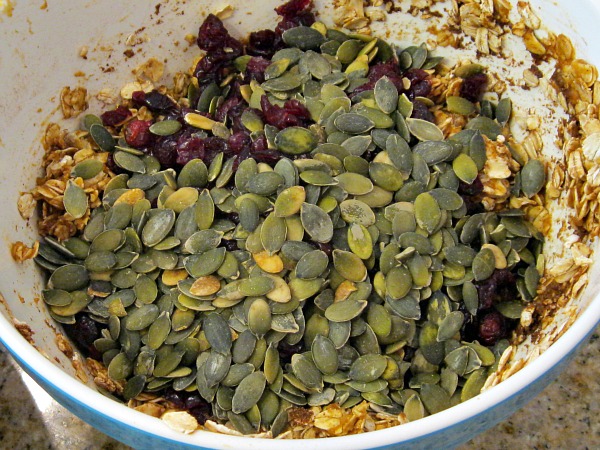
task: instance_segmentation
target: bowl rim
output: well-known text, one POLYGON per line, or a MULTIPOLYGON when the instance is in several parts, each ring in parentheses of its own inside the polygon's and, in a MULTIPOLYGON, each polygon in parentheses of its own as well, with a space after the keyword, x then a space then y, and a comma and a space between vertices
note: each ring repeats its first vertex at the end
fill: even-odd
MULTIPOLYGON (((310 440, 315 450, 320 450, 333 445, 348 449, 357 448, 369 449, 401 443, 406 443, 425 436, 432 436, 469 420, 483 412, 497 407, 509 401, 572 355, 573 351, 589 337, 600 323, 600 307, 595 307, 600 301, 598 293, 568 329, 556 341, 533 362, 525 366, 510 377, 510 382, 503 382, 467 401, 425 418, 399 426, 357 435, 310 440)), ((0 341, 27 373, 47 384, 61 395, 107 420, 123 427, 147 434, 173 444, 219 449, 235 448, 279 450, 281 445, 279 440, 238 437, 200 430, 190 435, 180 434, 171 429, 161 420, 136 411, 105 396, 79 381, 73 383, 74 378, 63 371, 46 358, 23 337, 4 316, 0 314, 0 341)), ((285 440, 286 449, 295 450, 305 449, 307 439, 285 440)))
MULTIPOLYGON (((522 368, 510 377, 510 382, 503 382, 467 401, 443 411, 414 422, 410 422, 400 426, 357 435, 307 440, 286 440, 284 445, 291 450, 305 449, 308 442, 317 450, 323 450, 331 446, 347 449, 374 449, 401 443, 405 444, 426 436, 430 437, 467 422, 478 415, 507 403, 573 356, 573 352, 589 337, 600 324, 600 292, 597 292, 581 312, 578 317, 555 342, 534 361, 522 368)), ((10 311, 7 304, 8 317, 0 313, 0 342, 27 373, 59 394, 58 401, 66 399, 91 412, 89 419, 95 416, 124 430, 142 433, 166 443, 198 448, 225 449, 252 449, 279 450, 283 443, 270 439, 252 439, 199 430, 189 436, 173 431, 161 420, 131 409, 106 397, 62 370, 27 341, 15 328, 9 319, 10 311)), ((600 13, 600 4, 592 0, 579 0, 592 12, 591 17, 600 13)), ((578 14, 585 14, 583 8, 578 14)))

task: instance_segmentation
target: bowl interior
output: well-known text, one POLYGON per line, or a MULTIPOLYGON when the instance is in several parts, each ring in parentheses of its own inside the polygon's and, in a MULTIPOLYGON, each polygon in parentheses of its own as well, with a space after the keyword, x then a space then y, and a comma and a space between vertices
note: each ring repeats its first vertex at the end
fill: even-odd
MULTIPOLYGON (((61 393, 132 426, 144 428, 173 439, 222 448, 226 445, 275 447, 277 443, 253 443, 249 440, 199 433, 189 437, 175 434, 159 421, 127 409, 99 395, 91 378, 82 383, 72 360, 58 348, 56 334, 59 328, 49 316, 39 294, 45 283, 41 273, 32 263, 16 264, 10 256, 10 244, 18 240, 30 244, 37 238, 35 218, 24 221, 17 210, 17 200, 20 194, 31 189, 40 173, 39 164, 43 151, 39 141, 48 122, 59 119, 66 128, 76 129, 78 119, 62 120, 58 107, 58 95, 63 86, 85 86, 90 94, 90 111, 99 111, 105 108, 95 95, 106 87, 115 92, 131 78, 131 70, 151 56, 166 58, 166 73, 162 81, 167 85, 175 72, 189 68, 197 53, 195 46, 189 47, 184 38, 188 34, 196 34, 202 15, 217 8, 209 1, 184 2, 166 1, 159 7, 149 3, 106 0, 81 6, 68 3, 53 3, 41 10, 36 2, 19 2, 11 17, 0 14, 0 93, 0 115, 6 124, 0 131, 0 172, 2 224, 0 235, 4 244, 0 248, 0 338, 19 359, 40 377, 49 380, 61 393), (30 330, 35 349, 11 326, 15 321, 30 330), (123 54, 128 39, 143 42, 135 47, 135 55, 127 59, 123 54), (83 46, 88 48, 87 60, 78 56, 83 46)), ((559 330, 576 315, 580 318, 552 348, 557 350, 544 355, 513 377, 512 387, 501 385, 469 402, 421 421, 405 425, 401 433, 391 430, 340 441, 352 446, 370 446, 411 439, 455 423, 497 403, 543 374, 564 357, 594 328, 600 318, 600 299, 595 296, 600 290, 600 263, 594 262, 589 273, 589 284, 582 295, 561 309, 547 329, 559 330)), ((600 12, 600 5, 592 0, 553 2, 539 0, 531 2, 548 29, 568 35, 576 46, 580 55, 600 65, 600 45, 596 45, 596 30, 600 12)), ((225 21, 233 35, 242 36, 253 30, 272 27, 276 16, 272 9, 281 2, 267 0, 260 2, 228 1, 235 9, 234 16, 225 21)), ((426 39, 425 28, 404 15, 400 19, 377 25, 375 29, 389 28, 393 40, 415 43, 426 39)), ((329 2, 316 1, 322 20, 331 25, 332 8, 329 2)), ((520 348, 518 355, 524 357, 534 351, 534 345, 527 341, 520 348)), ((444 56, 447 50, 441 47, 435 52, 444 56)), ((515 72, 527 66, 521 61, 515 72)), ((324 442, 315 442, 316 447, 328 445, 324 442)))

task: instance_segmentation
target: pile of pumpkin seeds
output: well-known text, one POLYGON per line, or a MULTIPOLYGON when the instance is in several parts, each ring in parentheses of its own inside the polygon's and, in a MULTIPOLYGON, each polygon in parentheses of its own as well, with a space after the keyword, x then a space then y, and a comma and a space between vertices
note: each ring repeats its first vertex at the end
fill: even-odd
MULTIPOLYGON (((87 115, 83 125, 100 149, 113 152, 114 162, 126 172, 112 178, 82 234, 61 243, 46 237, 36 261, 51 272, 43 297, 56 321, 71 325, 82 311, 103 326, 102 337, 94 342, 112 379, 126 382, 123 397, 128 400, 144 392, 197 391, 212 407, 213 416, 246 434, 269 428, 277 435, 286 425, 289 406, 320 406, 336 403, 347 409, 366 400, 373 411, 405 415, 410 421, 432 414, 477 395, 509 342, 502 340, 492 347, 462 340, 461 332, 466 316, 477 313, 479 302, 477 284, 489 278, 496 269, 509 269, 516 275, 519 297, 494 306, 504 317, 518 319, 524 306, 533 299, 543 266, 542 237, 518 209, 469 215, 462 197, 457 193, 460 182, 473 183, 486 162, 484 135, 495 141, 511 115, 508 99, 477 114, 478 106, 456 97, 447 105, 470 116, 466 129, 447 139, 435 124, 411 117, 413 103, 385 76, 371 89, 351 98, 348 93, 365 83, 370 64, 397 56, 402 68, 434 68, 441 59, 429 56, 424 45, 397 51, 381 40, 369 36, 349 35, 317 25, 293 28, 282 35, 288 47, 275 53, 263 83, 242 84, 242 92, 251 107, 258 108, 262 94, 274 105, 294 98, 306 105, 315 123, 309 127, 274 128, 249 108, 241 119, 254 140, 265 135, 269 146, 285 155, 273 167, 248 158, 233 171, 235 159, 219 154, 207 168, 203 160, 192 160, 179 171, 161 168, 156 159, 126 145, 122 137, 112 135, 95 116, 87 115), (288 363, 282 364, 278 346, 301 347, 288 363), (235 241, 238 249, 229 251, 224 241, 235 241), (366 152, 377 152, 372 162, 365 159, 366 152), (231 212, 239 215, 239 224, 229 219, 231 212)), ((543 164, 531 159, 512 185, 513 194, 533 196, 545 185, 543 164)), ((75 217, 82 217, 88 209, 86 194, 71 180, 64 195, 64 208, 75 217)), ((184 119, 202 135, 229 136, 227 126, 192 112, 184 119)), ((196 110, 213 112, 227 94, 228 86, 211 85, 200 94, 196 110)), ((175 134, 182 124, 159 118, 149 131, 158 135, 175 134)), ((86 160, 75 167, 71 177, 91 178, 103 167, 86 160)), ((241 74, 249 57, 235 61, 241 74)))

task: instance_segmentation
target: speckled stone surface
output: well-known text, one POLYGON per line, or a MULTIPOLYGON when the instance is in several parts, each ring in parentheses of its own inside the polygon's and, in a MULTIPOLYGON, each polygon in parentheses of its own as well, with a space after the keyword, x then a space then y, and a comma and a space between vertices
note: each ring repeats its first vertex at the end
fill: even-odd
MULTIPOLYGON (((580 352, 571 366, 550 386, 524 408, 507 420, 462 446, 458 450, 543 449, 600 449, 600 328, 585 348, 580 352)), ((0 347, 0 449, 30 449, 125 450, 130 448, 97 431, 74 416, 55 402, 25 374, 19 369, 2 347, 0 347)))

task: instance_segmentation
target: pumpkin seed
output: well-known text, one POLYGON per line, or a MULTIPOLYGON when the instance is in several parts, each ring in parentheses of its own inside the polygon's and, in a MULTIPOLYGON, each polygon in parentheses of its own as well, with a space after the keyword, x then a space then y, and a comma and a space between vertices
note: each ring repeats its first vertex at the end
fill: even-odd
POLYGON ((323 376, 313 361, 309 354, 292 354, 291 364, 292 370, 294 374, 300 382, 310 389, 315 389, 319 392, 321 392, 323 388, 323 376))
POLYGON ((317 143, 316 137, 310 130, 299 127, 289 127, 280 131, 275 137, 275 144, 279 150, 286 154, 297 155, 308 153, 316 147, 317 143))
POLYGON ((144 244, 150 247, 154 246, 163 240, 169 233, 173 227, 176 216, 174 211, 169 209, 162 209, 156 211, 149 219, 142 229, 142 235, 141 237, 144 244))
POLYGON ((214 313, 210 313, 204 318, 203 325, 203 329, 208 342, 214 351, 224 354, 226 354, 230 351, 232 340, 230 329, 223 317, 214 313))
POLYGON ((264 392, 266 383, 266 380, 263 372, 258 371, 250 374, 243 379, 235 390, 232 400, 232 411, 236 414, 244 413, 257 404, 264 392))
POLYGON ((277 217, 289 217, 299 212, 306 198, 305 189, 301 186, 292 186, 282 191, 277 198, 274 205, 274 212, 277 217))
POLYGON ((486 248, 482 248, 477 254, 473 260, 472 267, 473 271, 473 275, 476 281, 485 280, 491 276, 495 269, 495 260, 494 253, 490 249, 486 248))
POLYGON ((297 48, 301 50, 305 50, 316 49, 325 42, 324 36, 318 31, 313 28, 304 26, 299 26, 286 30, 282 35, 282 39, 288 46, 297 48))
POLYGON ((414 202, 415 218, 418 225, 431 234, 437 229, 441 219, 441 212, 440 207, 434 197, 429 193, 423 193, 418 195, 414 202))
POLYGON ((316 366, 324 375, 332 375, 337 372, 338 366, 338 357, 336 347, 332 341, 326 337, 318 334, 313 341, 311 348, 311 352, 316 366))
POLYGON ((87 195, 83 189, 71 180, 68 180, 63 199, 63 204, 66 211, 75 219, 83 217, 86 213, 88 209, 88 200, 87 195))
POLYGON ((398 100, 398 91, 394 84, 390 81, 388 77, 384 76, 377 81, 374 87, 374 94, 377 105, 385 114, 390 114, 397 108, 398 100))
POLYGON ((272 322, 271 312, 269 305, 263 298, 257 298, 252 302, 248 311, 248 327, 253 333, 259 337, 261 337, 271 329, 271 320, 272 322))
POLYGON ((325 312, 325 317, 332 322, 346 322, 355 318, 358 317, 367 305, 367 301, 361 301, 348 299, 340 302, 335 303, 328 307, 325 312))
POLYGON ((69 264, 58 268, 52 273, 49 280, 49 284, 52 288, 71 292, 86 287, 89 281, 89 275, 84 266, 75 264, 69 264))
POLYGON ((116 144, 116 141, 109 131, 103 126, 99 123, 92 123, 89 128, 89 132, 91 137, 101 150, 109 152, 113 150, 116 144))
POLYGON ((182 126, 180 122, 176 120, 168 119, 153 123, 148 130, 153 134, 160 136, 168 136, 174 134, 181 129, 182 126))
POLYGON ((372 129, 375 125, 372 120, 362 115, 354 113, 345 113, 338 116, 334 121, 335 126, 338 130, 349 134, 356 135, 365 133, 372 129))
POLYGON ((302 226, 314 241, 324 243, 329 242, 333 235, 333 224, 330 217, 318 206, 307 203, 303 203, 300 212, 300 217, 302 222, 302 226))
POLYGON ((367 273, 367 269, 360 257, 350 252, 336 249, 333 252, 333 263, 335 268, 341 276, 350 281, 359 282, 365 280, 367 273))
POLYGON ((546 179, 544 166, 542 162, 536 159, 530 159, 521 170, 521 188, 524 194, 529 198, 535 195, 543 188, 546 179))
POLYGON ((472 184, 477 177, 478 173, 478 168, 477 166, 471 157, 465 154, 459 154, 454 160, 452 164, 453 169, 457 177, 464 182, 468 184, 472 184))

